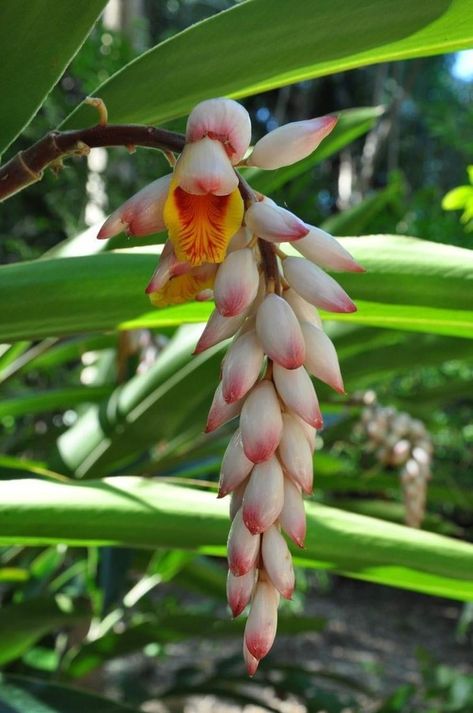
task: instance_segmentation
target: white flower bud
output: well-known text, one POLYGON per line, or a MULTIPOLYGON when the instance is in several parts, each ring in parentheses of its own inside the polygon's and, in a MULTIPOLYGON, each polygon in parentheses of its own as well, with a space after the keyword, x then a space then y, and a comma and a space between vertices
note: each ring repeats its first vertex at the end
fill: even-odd
POLYGON ((291 599, 294 590, 295 582, 295 578, 291 555, 286 542, 284 538, 277 527, 273 524, 262 536, 262 541, 261 548, 264 567, 272 583, 285 599, 291 599))
POLYGON ((244 523, 251 533, 255 534, 263 532, 275 522, 283 506, 284 494, 284 478, 282 469, 277 458, 273 456, 272 458, 254 467, 244 494, 242 513, 244 523))
POLYGON ((273 379, 278 393, 287 407, 293 411, 313 427, 317 428, 321 428, 323 423, 318 401, 314 387, 310 378, 307 372, 303 366, 296 369, 288 370, 274 362, 273 365, 273 379))
POLYGON ((237 577, 247 574, 255 565, 260 551, 260 535, 252 535, 243 523, 241 508, 236 514, 232 522, 227 543, 227 552, 229 567, 233 575, 237 577))
POLYGON ((303 547, 306 534, 306 522, 304 504, 300 488, 287 476, 284 480, 284 504, 279 517, 279 520, 284 530, 287 534, 299 547, 303 547))
POLYGON ((336 281, 315 265, 303 258, 293 257, 287 257, 283 263, 284 275, 290 286, 306 300, 315 306, 329 311, 346 313, 356 311, 356 307, 344 290, 336 281))
POLYGON ((335 116, 324 116, 308 120, 288 123, 268 133, 257 142, 248 160, 249 165, 267 169, 275 169, 295 163, 309 156, 326 136, 331 132, 337 121, 335 116))
POLYGON ((202 334, 195 347, 194 354, 198 354, 215 345, 233 336, 242 325, 245 320, 245 314, 239 314, 235 316, 227 317, 222 316, 216 308, 210 316, 202 334))
POLYGON ((222 367, 222 387, 224 399, 229 403, 241 399, 257 381, 260 374, 264 358, 263 350, 255 331, 249 331, 238 337, 231 346, 226 355, 222 367))
POLYGON ((221 498, 233 491, 248 477, 254 465, 244 454, 242 440, 239 428, 234 434, 230 441, 224 454, 221 467, 218 498, 221 498))
POLYGON ((277 624, 277 614, 279 599, 277 591, 271 583, 260 579, 256 586, 254 595, 251 603, 250 612, 246 624, 244 637, 247 650, 255 659, 259 660, 267 655, 273 644, 276 632, 277 624))
POLYGON ((259 274, 253 250, 245 248, 228 255, 218 269, 214 287, 215 303, 222 316, 234 316, 243 313, 255 299, 258 291, 259 283, 259 274))
POLYGON ((205 433, 209 433, 215 430, 225 423, 229 421, 239 414, 242 407, 242 402, 240 401, 234 402, 230 404, 223 399, 221 382, 216 389, 212 403, 209 412, 206 426, 205 433))
POLYGON ((101 239, 108 239, 124 231, 130 236, 144 236, 165 230, 165 226, 163 218, 163 207, 168 194, 172 173, 156 180, 142 189, 111 214, 100 230, 97 237, 101 239))
POLYGON ((309 228, 305 223, 292 213, 268 200, 252 203, 245 213, 245 222, 247 227, 257 236, 271 242, 284 242, 297 240, 308 234, 309 228))
POLYGON ((302 489, 306 494, 311 494, 313 485, 313 464, 311 448, 303 431, 299 424, 293 416, 289 414, 283 414, 283 431, 279 446, 279 456, 281 461, 288 476, 292 478, 302 489))
POLYGON ((221 142, 232 163, 236 165, 243 157, 249 146, 251 138, 251 123, 249 115, 245 108, 234 100, 223 98, 217 98, 200 102, 192 111, 188 118, 186 134, 187 140, 193 142, 198 141, 206 137, 221 142))
POLYGON ((246 399, 242 409, 240 420, 240 426, 245 454, 253 463, 259 463, 268 460, 274 453, 278 446, 282 431, 282 420, 279 402, 273 385, 269 380, 264 380, 255 386, 246 399))
POLYGON ((294 244, 295 249, 310 261, 330 270, 337 270, 355 272, 364 272, 364 270, 353 258, 348 251, 340 245, 340 243, 328 233, 319 228, 310 225, 310 230, 309 234, 296 242, 294 244))
POLYGON ((312 375, 326 383, 340 393, 344 393, 344 388, 337 355, 334 345, 324 332, 311 324, 304 322, 301 326, 306 346, 306 356, 304 364, 307 369, 312 375))
POLYGON ((288 369, 295 369, 303 364, 305 356, 305 344, 300 325, 294 313, 288 303, 282 298, 274 294, 268 294, 259 307, 256 318, 256 330, 265 352, 269 357, 282 366, 288 369))
POLYGON ((300 322, 305 321, 311 323, 320 328, 322 328, 322 320, 317 309, 311 304, 305 300, 292 288, 284 289, 283 298, 286 300, 293 310, 297 318, 300 322))
POLYGON ((228 602, 234 617, 238 617, 248 604, 250 600, 255 585, 256 577, 256 571, 253 567, 246 574, 237 577, 228 570, 226 590, 228 602))

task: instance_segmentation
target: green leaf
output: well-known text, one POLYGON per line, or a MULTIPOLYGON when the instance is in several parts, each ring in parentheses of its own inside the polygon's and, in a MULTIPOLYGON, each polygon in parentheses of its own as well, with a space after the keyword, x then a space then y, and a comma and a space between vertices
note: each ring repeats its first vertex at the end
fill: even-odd
MULTIPOLYGON (((156 258, 148 254, 130 254, 115 253, 61 259, 60 268, 57 259, 12 264, 0 267, 0 303, 9 305, 0 323, 0 340, 9 341, 116 328, 160 327, 207 320, 213 306, 208 303, 193 303, 152 311, 143 289, 155 267, 156 258)), ((366 268, 366 274, 338 274, 337 278, 358 304, 358 313, 331 315, 331 319, 369 325, 473 338, 473 251, 411 238, 379 235, 340 240, 366 268)))
MULTIPOLYGON (((23 480, 0 482, 0 544, 38 545, 61 542, 77 546, 102 544, 193 549, 209 554, 224 555, 228 526, 228 505, 209 493, 135 477, 117 477, 77 484, 60 484, 43 481, 23 480)), ((418 531, 398 525, 308 502, 306 506, 308 521, 308 533, 305 549, 296 553, 296 562, 307 567, 324 567, 352 577, 465 601, 473 598, 473 545, 428 532, 418 531)))
POLYGON ((107 386, 92 387, 78 386, 74 387, 72 386, 63 388, 41 392, 29 393, 22 396, 10 399, 6 399, 0 402, 0 418, 7 416, 19 417, 26 414, 43 413, 70 408, 78 404, 98 401, 109 395, 112 389, 107 386))
POLYGON ((116 713, 138 713, 137 710, 90 693, 76 689, 51 683, 44 680, 37 680, 26 677, 0 674, 0 705, 2 702, 7 706, 4 713, 66 713, 116 713))
MULTIPOLYGON (((223 95, 241 97, 311 78, 376 63, 425 56, 468 48, 473 44, 473 8, 469 0, 353 0, 347 5, 346 0, 298 0, 297 4, 281 0, 258 0, 258 2, 244 2, 189 28, 147 52, 121 70, 97 89, 96 93, 107 103, 111 122, 161 123, 185 114, 201 99, 223 95)), ((79 127, 96 120, 90 109, 82 106, 66 122, 67 127, 79 127)))
POLYGON ((468 202, 473 200, 473 186, 465 186, 467 185, 454 188, 445 195, 442 201, 442 208, 445 210, 457 210, 465 208, 468 202))
POLYGON ((49 632, 60 627, 67 627, 87 620, 88 615, 85 610, 77 606, 73 610, 71 600, 59 594, 56 598, 26 600, 20 603, 3 607, 0 611, 0 666, 19 657, 25 652, 37 641, 49 632))
POLYGON ((0 107, 0 155, 31 120, 84 41, 107 0, 83 0, 79 3, 72 4, 63 0, 2 0, 0 7, 0 45, 2 49, 2 60, 0 74, 0 93, 2 100, 0 107))

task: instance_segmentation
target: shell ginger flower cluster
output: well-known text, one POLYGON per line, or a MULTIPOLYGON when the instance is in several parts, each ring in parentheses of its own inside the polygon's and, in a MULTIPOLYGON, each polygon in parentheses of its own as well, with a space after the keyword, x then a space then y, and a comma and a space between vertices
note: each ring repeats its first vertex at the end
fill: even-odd
POLYGON ((244 636, 243 652, 249 674, 253 676, 261 659, 270 651, 275 637, 280 596, 291 599, 294 588, 294 570, 286 537, 303 548, 306 528, 303 495, 312 493, 314 441, 322 419, 311 375, 343 394, 344 388, 334 345, 324 332, 317 308, 335 312, 351 312, 357 309, 340 285, 323 270, 363 271, 346 250, 330 235, 306 222, 250 187, 236 169, 244 165, 273 170, 306 158, 335 126, 336 118, 329 116, 287 124, 263 136, 250 152, 251 126, 249 115, 241 105, 229 99, 211 99, 196 106, 188 118, 185 146, 170 175, 160 178, 139 192, 110 216, 98 235, 104 239, 124 230, 131 235, 144 235, 167 229, 168 235, 159 264, 146 290, 156 307, 194 300, 215 300, 215 307, 195 348, 197 354, 229 338, 234 338, 222 363, 221 376, 209 413, 206 429, 209 433, 238 416, 240 424, 227 446, 221 469, 219 498, 231 494, 227 595, 234 617, 250 606, 244 636), (289 255, 280 248, 281 243, 291 243, 294 249, 289 255))

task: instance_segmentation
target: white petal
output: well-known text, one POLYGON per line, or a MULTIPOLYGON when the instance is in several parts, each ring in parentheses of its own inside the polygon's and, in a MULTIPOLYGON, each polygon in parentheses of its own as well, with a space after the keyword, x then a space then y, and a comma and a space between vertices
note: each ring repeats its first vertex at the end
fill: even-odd
POLYGON ((328 233, 317 227, 310 226, 310 231, 308 235, 295 242, 294 246, 296 250, 309 260, 324 268, 335 270, 358 272, 363 272, 364 270, 354 259, 347 250, 340 245, 340 243, 328 233))
POLYGON ((256 330, 265 352, 272 359, 288 369, 298 368, 304 362, 305 354, 305 345, 299 322, 287 301, 275 294, 268 294, 258 308, 256 320, 256 330))
POLYGON ((218 310, 224 316, 235 316, 246 310, 256 297, 259 285, 259 274, 253 250, 246 248, 228 254, 218 269, 214 287, 215 302, 218 310))
POLYGON ((243 334, 236 339, 226 354, 222 367, 222 386, 224 399, 230 403, 243 397, 256 382, 260 374, 264 358, 263 350, 254 330, 243 334))
POLYGON ((273 525, 263 534, 261 548, 264 567, 272 583, 285 599, 291 599, 294 590, 295 582, 295 578, 290 551, 284 538, 277 527, 273 525))
POLYGON ((254 467, 245 491, 243 502, 243 520, 247 528, 254 534, 263 532, 275 522, 283 506, 284 492, 284 478, 282 469, 277 458, 273 456, 272 458, 254 467))
POLYGON ((246 212, 245 217, 246 226, 256 235, 268 241, 275 242, 295 241, 308 234, 309 228, 305 223, 292 213, 268 200, 261 201, 252 203, 246 212))
POLYGON ((162 231, 166 228, 163 219, 163 208, 168 194, 172 173, 156 180, 142 189, 111 214, 100 230, 97 237, 101 239, 111 238, 123 231, 132 236, 143 236, 162 231))
POLYGON ((234 100, 223 98, 216 98, 201 102, 194 108, 189 117, 187 124, 186 137, 188 141, 196 141, 207 136, 222 142, 233 164, 237 164, 243 157, 249 146, 251 138, 251 123, 249 115, 245 108, 234 100))
POLYGON ((325 116, 309 120, 289 123, 270 132, 257 142, 247 164, 265 169, 275 169, 292 164, 305 158, 311 154, 335 126, 337 119, 332 116, 325 116))
POLYGON ((245 454, 254 463, 262 462, 272 457, 277 448, 282 432, 282 420, 279 402, 273 385, 269 380, 264 380, 256 385, 244 402, 240 420, 240 426, 245 454))
POLYGON ((297 257, 288 257, 283 262, 284 275, 290 286, 306 300, 315 306, 319 308, 334 312, 356 312, 356 307, 344 290, 337 282, 318 267, 306 259, 297 257))
POLYGON ((337 356, 335 348, 332 342, 322 330, 306 322, 301 324, 306 346, 306 354, 305 365, 307 369, 312 375, 326 383, 340 393, 344 394, 344 387, 337 356))
POLYGON ((286 406, 297 414, 314 428, 321 428, 323 424, 317 397, 313 384, 305 368, 302 366, 297 369, 289 370, 274 362, 273 367, 273 379, 277 390, 279 394, 286 406))
POLYGON ((208 138, 204 138, 194 143, 186 144, 176 164, 174 176, 181 188, 188 193, 196 195, 203 195, 209 193, 216 195, 228 195, 238 187, 238 178, 228 157, 221 143, 208 138))
POLYGON ((254 465, 244 454, 242 440, 239 428, 234 434, 227 447, 222 462, 221 467, 218 497, 223 497, 240 486, 249 475, 254 465))

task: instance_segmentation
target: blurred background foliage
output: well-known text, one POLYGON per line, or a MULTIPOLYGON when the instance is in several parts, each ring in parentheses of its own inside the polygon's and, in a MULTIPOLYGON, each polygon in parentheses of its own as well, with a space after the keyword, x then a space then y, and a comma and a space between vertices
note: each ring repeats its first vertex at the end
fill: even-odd
MULTIPOLYGON (((471 654, 472 606, 345 580, 323 570, 298 570, 298 595, 282 609, 280 640, 260 677, 248 685, 236 650, 242 627, 229 623, 224 602, 225 570, 222 561, 179 549, 37 547, 13 544, 0 550, 0 659, 8 676, 0 687, 0 711, 24 711, 24 699, 43 703, 48 711, 125 711, 112 703, 73 694, 60 686, 73 683, 150 712, 226 710, 253 705, 276 711, 466 712, 473 710, 471 654), (337 633, 333 623, 339 606, 369 639, 370 611, 379 606, 378 626, 393 613, 395 625, 375 634, 394 646, 394 663, 360 636, 358 659, 350 654, 349 627, 337 633), (322 652, 324 641, 333 653, 338 645, 346 653, 340 657, 322 652), (443 633, 444 639, 433 644, 430 630, 443 633), (416 612, 411 621, 402 611, 416 612)), ((472 71, 459 73, 459 55, 452 54, 367 66, 261 93, 243 101, 253 119, 254 139, 288 121, 361 107, 379 107, 340 149, 271 185, 271 175, 254 178, 268 181, 272 199, 339 236, 377 234, 407 235, 464 248, 473 249, 471 190, 464 182, 473 151, 472 71)), ((200 434, 221 356, 218 352, 204 365, 202 386, 191 399, 192 379, 183 376, 178 405, 164 399, 148 415, 144 432, 130 434, 107 456, 92 462, 85 458, 96 412, 119 388, 129 409, 155 395, 161 382, 186 371, 189 356, 184 350, 168 373, 152 365, 171 340, 179 352, 180 333, 173 326, 159 329, 24 341, 1 346, 0 463, 3 478, 133 474, 216 482, 219 461, 230 432, 206 441, 200 434)), ((473 346, 468 339, 334 323, 328 327, 337 347, 351 396, 345 401, 320 388, 326 427, 318 437, 316 501, 402 524, 404 511, 398 467, 380 459, 355 429, 363 409, 363 393, 375 393, 380 404, 405 412, 424 423, 433 444, 432 477, 428 487, 426 529, 470 542, 473 534, 471 478, 473 463, 473 346)), ((144 185, 166 171, 166 162, 156 151, 116 149, 69 162, 57 177, 49 171, 43 180, 3 204, 0 219, 0 260, 5 264, 35 259, 93 225, 144 185)), ((199 21, 234 5, 230 0, 112 1, 30 125, 8 150, 5 159, 42 137, 101 83, 148 48, 199 21)), ((181 131, 182 118, 168 125, 181 131)), ((89 252, 96 250, 91 233, 89 252)))

